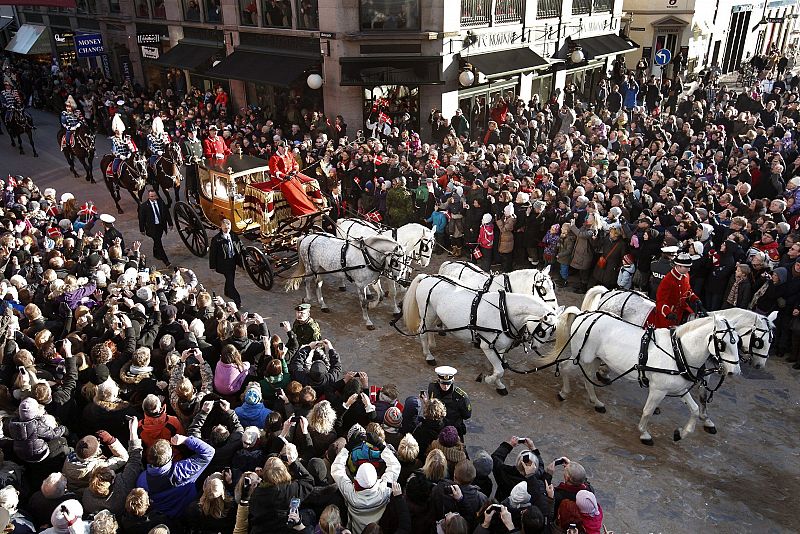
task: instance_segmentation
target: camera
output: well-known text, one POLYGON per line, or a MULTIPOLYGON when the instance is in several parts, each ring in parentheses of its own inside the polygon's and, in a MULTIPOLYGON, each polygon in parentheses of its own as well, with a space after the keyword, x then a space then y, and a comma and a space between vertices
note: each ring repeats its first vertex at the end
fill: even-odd
POLYGON ((525 452, 522 456, 522 461, 527 465, 531 465, 533 462, 531 455, 529 452, 525 452))
POLYGON ((565 458, 562 457, 554 461, 554 464, 555 466, 564 465, 566 462, 565 458))

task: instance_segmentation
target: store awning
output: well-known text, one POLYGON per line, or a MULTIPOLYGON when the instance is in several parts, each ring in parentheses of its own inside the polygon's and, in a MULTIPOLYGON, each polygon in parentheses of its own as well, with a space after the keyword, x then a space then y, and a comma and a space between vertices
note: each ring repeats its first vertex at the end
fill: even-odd
POLYGON ((587 59, 599 59, 608 56, 628 52, 639 48, 639 45, 633 41, 622 37, 616 34, 605 35, 573 40, 576 45, 580 45, 587 59))
POLYGON ((51 48, 49 40, 49 34, 46 26, 27 24, 23 24, 6 47, 6 51, 24 55, 51 54, 51 48))
POLYGON ((303 56, 290 56, 283 54, 238 49, 208 71, 208 75, 221 78, 228 78, 285 87, 289 87, 310 68, 319 67, 322 59, 303 56))
POLYGON ((161 65, 195 71, 201 66, 206 63, 216 54, 220 53, 225 54, 222 45, 214 46, 209 44, 193 43, 188 43, 183 40, 166 52, 162 54, 160 58, 153 63, 161 65))
POLYGON ((495 77, 514 74, 549 66, 548 62, 528 47, 519 48, 471 56, 464 58, 482 73, 488 77, 495 77))
POLYGON ((340 85, 345 86, 402 85, 436 85, 445 83, 441 80, 442 62, 441 56, 399 56, 377 57, 371 56, 366 57, 340 58, 341 74, 340 85))

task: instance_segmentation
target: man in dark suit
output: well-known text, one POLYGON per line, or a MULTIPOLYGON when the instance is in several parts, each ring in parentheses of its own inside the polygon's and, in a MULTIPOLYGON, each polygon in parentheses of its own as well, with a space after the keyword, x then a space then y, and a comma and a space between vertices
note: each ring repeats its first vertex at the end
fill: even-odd
POLYGON ((331 189, 330 193, 326 194, 328 206, 331 208, 327 217, 323 219, 323 229, 335 234, 336 224, 339 219, 347 217, 346 209, 347 210, 346 203, 341 194, 341 185, 337 182, 331 189))
POLYGON ((231 222, 227 219, 223 219, 220 225, 220 232, 212 238, 209 249, 209 268, 225 276, 225 283, 224 292, 225 296, 233 300, 237 307, 241 307, 241 300, 239 292, 235 289, 235 280, 236 268, 240 261, 240 244, 238 236, 231 233, 231 222))
POLYGON ((163 236, 167 233, 168 229, 173 227, 173 222, 169 210, 153 189, 148 190, 148 199, 141 204, 139 211, 139 222, 140 232, 144 233, 153 240, 153 257, 164 262, 167 267, 171 265, 161 241, 163 236))

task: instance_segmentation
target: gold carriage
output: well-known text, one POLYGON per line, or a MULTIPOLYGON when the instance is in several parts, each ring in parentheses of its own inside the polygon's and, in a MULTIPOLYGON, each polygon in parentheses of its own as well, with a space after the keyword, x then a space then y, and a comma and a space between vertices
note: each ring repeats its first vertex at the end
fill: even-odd
POLYGON ((255 243, 244 246, 242 252, 243 267, 256 285, 265 290, 271 289, 275 275, 292 268, 297 262, 297 243, 301 237, 312 231, 323 231, 319 225, 327 209, 317 181, 302 174, 292 175, 289 179, 279 180, 271 176, 267 161, 254 157, 234 154, 223 159, 205 160, 198 164, 198 198, 187 202, 179 201, 174 208, 175 225, 182 241, 194 255, 201 257, 207 255, 209 243, 209 231, 216 231, 224 218, 230 220, 233 232, 255 243))

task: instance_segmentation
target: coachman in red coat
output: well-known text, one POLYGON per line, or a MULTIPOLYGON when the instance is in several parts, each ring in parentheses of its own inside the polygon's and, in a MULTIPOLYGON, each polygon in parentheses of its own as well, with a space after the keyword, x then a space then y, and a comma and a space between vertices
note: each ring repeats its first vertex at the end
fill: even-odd
POLYGON ((651 314, 647 322, 652 324, 656 328, 666 328, 682 324, 687 316, 702 306, 699 299, 693 292, 690 286, 689 270, 692 264, 691 257, 685 253, 681 253, 675 258, 673 268, 663 279, 658 287, 656 298, 656 307, 651 314))
POLYGON ((213 125, 209 127, 209 136, 203 141, 203 152, 206 159, 222 159, 232 153, 224 141, 223 138, 217 135, 217 128, 213 125))

